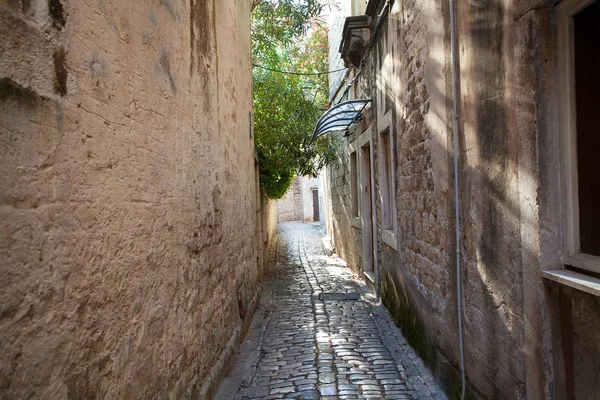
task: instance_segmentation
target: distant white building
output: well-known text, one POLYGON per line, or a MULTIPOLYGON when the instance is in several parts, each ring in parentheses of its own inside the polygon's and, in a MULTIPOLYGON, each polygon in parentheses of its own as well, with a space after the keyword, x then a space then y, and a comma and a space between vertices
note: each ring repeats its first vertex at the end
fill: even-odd
POLYGON ((277 201, 277 222, 289 222, 293 221, 312 222, 322 222, 327 214, 323 187, 322 182, 323 180, 321 176, 315 178, 304 176, 298 176, 294 181, 285 196, 281 199, 277 201))

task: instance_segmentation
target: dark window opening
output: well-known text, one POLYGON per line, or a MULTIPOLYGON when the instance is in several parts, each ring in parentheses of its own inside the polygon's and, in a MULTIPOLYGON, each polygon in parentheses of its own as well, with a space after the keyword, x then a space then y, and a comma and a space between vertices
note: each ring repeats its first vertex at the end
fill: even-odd
POLYGON ((359 206, 358 195, 359 197, 358 188, 358 169, 357 152, 350 153, 350 175, 351 197, 351 214, 354 218, 359 216, 359 206))
POLYGON ((581 252, 600 257, 600 165, 598 161, 598 153, 600 146, 600 1, 596 1, 573 17, 574 30, 575 78, 575 101, 577 134, 577 157, 580 239, 581 252))
POLYGON ((381 140, 383 171, 382 183, 383 211, 383 229, 393 229, 392 206, 392 196, 394 195, 393 191, 392 180, 393 174, 391 158, 390 141, 390 131, 388 129, 380 135, 381 140))

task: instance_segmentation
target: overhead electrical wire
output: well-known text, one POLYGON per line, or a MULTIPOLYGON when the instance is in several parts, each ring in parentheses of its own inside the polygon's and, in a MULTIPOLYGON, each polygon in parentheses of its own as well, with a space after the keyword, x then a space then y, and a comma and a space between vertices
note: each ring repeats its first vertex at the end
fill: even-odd
POLYGON ((323 75, 330 74, 342 71, 348 69, 346 68, 342 68, 335 70, 323 72, 306 73, 302 73, 293 71, 284 71, 270 68, 266 67, 256 64, 252 64, 253 66, 254 67, 270 71, 284 74, 295 75, 306 76, 323 75))

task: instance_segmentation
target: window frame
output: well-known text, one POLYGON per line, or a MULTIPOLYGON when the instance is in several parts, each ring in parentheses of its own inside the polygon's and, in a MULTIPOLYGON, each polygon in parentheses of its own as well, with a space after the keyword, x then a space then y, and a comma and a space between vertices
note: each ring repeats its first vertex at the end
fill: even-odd
POLYGON ((382 207, 381 218, 382 239, 384 243, 398 251, 397 217, 396 198, 396 182, 395 184, 396 171, 394 163, 394 149, 392 115, 392 110, 389 110, 384 116, 379 119, 377 124, 378 136, 378 145, 377 145, 379 173, 379 189, 380 199, 382 207), (383 140, 383 135, 388 135, 387 139, 388 141, 387 152, 384 151, 383 140), (386 156, 389 161, 390 172, 387 168, 386 156), (387 196, 384 195, 383 185, 386 185, 386 192, 387 196), (388 214, 389 222, 385 219, 388 214))
POLYGON ((563 208, 563 259, 564 264, 577 268, 595 273, 600 273, 600 257, 581 252, 580 242, 578 169, 577 162, 577 141, 575 91, 574 25, 573 16, 598 0, 564 0, 556 6, 557 14, 557 27, 559 74, 559 127, 561 147, 561 183, 564 195, 561 199, 563 208))
POLYGON ((361 183, 360 174, 360 164, 358 146, 358 140, 355 140, 349 144, 349 150, 350 188, 351 205, 350 210, 351 225, 358 229, 362 229, 361 216, 361 200, 360 181, 361 183), (353 169, 352 159, 356 162, 353 169))

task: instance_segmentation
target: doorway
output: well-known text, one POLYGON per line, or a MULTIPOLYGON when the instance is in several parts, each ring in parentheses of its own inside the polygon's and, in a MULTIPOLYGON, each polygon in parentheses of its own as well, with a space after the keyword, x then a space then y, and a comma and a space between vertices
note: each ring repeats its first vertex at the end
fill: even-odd
POLYGON ((371 154, 371 146, 369 140, 360 148, 361 182, 361 207, 363 252, 363 272, 368 279, 374 284, 375 283, 374 260, 373 221, 372 181, 371 154))

